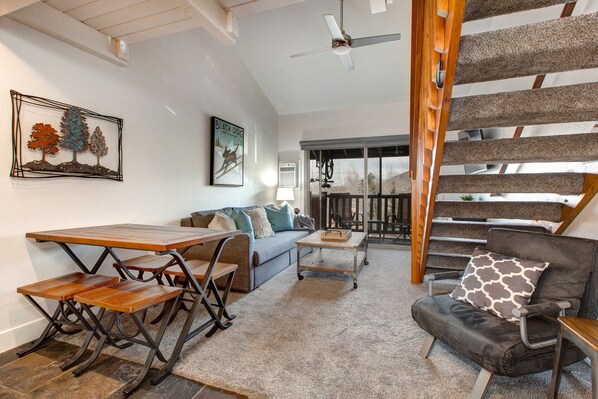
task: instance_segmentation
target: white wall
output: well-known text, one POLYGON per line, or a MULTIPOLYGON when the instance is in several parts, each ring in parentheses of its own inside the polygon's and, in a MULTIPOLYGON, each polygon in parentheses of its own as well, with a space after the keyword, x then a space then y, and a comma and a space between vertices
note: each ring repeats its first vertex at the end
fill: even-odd
MULTIPOLYGON (((77 270, 72 261, 54 244, 38 244, 24 239, 25 232, 113 223, 178 224, 180 219, 195 210, 270 202, 274 199, 278 150, 278 116, 232 47, 223 47, 202 30, 189 31, 131 46, 131 59, 128 68, 120 68, 21 25, 7 18, 0 18, 0 197, 0 274, 2 281, 0 290, 0 352, 34 338, 43 326, 39 315, 24 298, 15 293, 18 286, 77 270), (123 142, 124 182, 69 178, 42 180, 8 178, 11 161, 11 114, 10 89, 80 106, 104 114, 118 116, 124 119, 123 142), (245 185, 241 188, 217 188, 209 186, 209 131, 211 114, 246 128, 245 185)), ((99 249, 79 247, 75 251, 90 261, 100 253, 99 249)), ((100 272, 111 273, 110 262, 106 262, 100 272)))
POLYGON ((305 210, 303 194, 304 179, 303 174, 303 153, 300 149, 299 141, 382 136, 388 135, 409 134, 409 102, 357 107, 334 110, 284 115, 280 115, 279 138, 280 162, 299 162, 300 169, 299 186, 294 192, 295 196, 293 206, 305 210))

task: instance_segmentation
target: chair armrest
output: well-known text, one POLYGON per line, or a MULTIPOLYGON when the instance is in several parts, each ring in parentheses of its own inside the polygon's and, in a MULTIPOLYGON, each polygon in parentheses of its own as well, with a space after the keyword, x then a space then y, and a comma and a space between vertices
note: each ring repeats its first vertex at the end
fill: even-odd
POLYGON ((465 271, 449 271, 447 272, 443 272, 431 274, 424 276, 424 282, 428 282, 428 295, 433 297, 433 287, 434 281, 437 281, 451 279, 460 279, 463 275, 465 271))
POLYGON ((514 316, 519 318, 520 333, 523 344, 530 349, 537 349, 551 346, 556 344, 557 338, 531 343, 529 340, 527 328, 527 319, 543 315, 553 315, 557 314, 560 316, 565 316, 565 310, 571 307, 571 304, 567 301, 560 301, 556 302, 549 302, 530 305, 525 306, 519 309, 514 309, 512 312, 514 316))

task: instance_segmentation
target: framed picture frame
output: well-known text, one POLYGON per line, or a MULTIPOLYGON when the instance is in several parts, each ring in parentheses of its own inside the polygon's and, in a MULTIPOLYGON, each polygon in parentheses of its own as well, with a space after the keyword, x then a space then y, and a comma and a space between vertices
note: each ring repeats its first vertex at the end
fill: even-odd
POLYGON ((243 186, 244 182, 244 129, 241 127, 214 116, 211 116, 211 154, 210 185, 215 186, 243 186))
POLYGON ((105 115, 80 107, 41 97, 23 94, 11 89, 12 113, 12 141, 13 159, 10 176, 18 178, 50 178, 63 177, 96 178, 123 181, 122 166, 122 140, 123 120, 117 117, 105 115))

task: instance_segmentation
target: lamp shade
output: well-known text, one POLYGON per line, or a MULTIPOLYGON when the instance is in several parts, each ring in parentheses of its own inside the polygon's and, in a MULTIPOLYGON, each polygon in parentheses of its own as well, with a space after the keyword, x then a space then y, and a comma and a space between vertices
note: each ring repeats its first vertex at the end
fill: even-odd
POLYGON ((293 188, 287 187, 289 188, 278 188, 277 191, 276 200, 279 201, 294 201, 294 197, 293 188))

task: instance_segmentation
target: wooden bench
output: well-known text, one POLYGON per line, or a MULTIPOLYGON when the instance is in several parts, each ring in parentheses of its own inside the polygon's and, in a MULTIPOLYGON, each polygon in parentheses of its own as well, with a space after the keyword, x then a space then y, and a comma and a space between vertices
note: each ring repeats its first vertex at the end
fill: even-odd
MULTIPOLYGON (((179 265, 173 262, 171 256, 147 255, 141 256, 129 259, 122 262, 127 269, 138 272, 138 278, 143 278, 145 273, 165 277, 170 286, 175 286, 177 281, 186 289, 188 288, 185 279, 185 275, 179 265), (170 263, 173 264, 164 270, 164 267, 170 263)), ((216 302, 211 305, 219 308, 218 317, 224 317, 229 320, 235 319, 235 315, 229 314, 226 308, 226 303, 238 265, 218 262, 214 267, 210 281, 207 286, 209 297, 213 292, 216 302), (223 288, 223 295, 220 297, 215 280, 228 276, 223 288)), ((198 281, 204 280, 210 263, 209 261, 192 259, 186 261, 191 272, 198 281)), ((180 309, 188 311, 183 302, 190 302, 193 300, 182 298, 172 316, 174 318, 180 309)), ((156 319, 150 323, 154 324, 158 322, 164 317, 164 310, 156 319)), ((124 276, 121 265, 114 262, 114 267, 124 276)), ((215 332, 215 328, 206 335, 210 336, 215 332)), ((157 280, 163 284, 162 279, 157 280)))
POLYGON ((72 373, 77 376, 84 372, 99 356, 103 347, 108 339, 117 339, 139 344, 146 346, 150 348, 145 364, 135 379, 124 386, 123 391, 126 396, 136 389, 144 380, 151 366, 153 359, 157 356, 160 361, 167 362, 159 348, 163 336, 178 299, 183 292, 182 288, 129 280, 125 280, 116 284, 77 294, 74 299, 81 305, 97 328, 101 338, 92 355, 72 373), (167 317, 161 324, 155 336, 152 337, 137 313, 144 311, 148 308, 164 303, 167 317), (137 334, 127 334, 122 329, 121 317, 123 313, 129 315, 138 329, 137 334), (110 318, 104 323, 94 313, 91 309, 92 306, 114 311, 110 318), (117 321, 117 332, 112 330, 117 321), (135 337, 140 333, 144 340, 135 337))
MULTIPOLYGON (((59 332, 70 334, 78 332, 83 328, 89 331, 94 331, 94 327, 88 322, 75 305, 74 298, 77 294, 118 283, 120 279, 116 277, 86 274, 81 272, 76 272, 16 288, 17 292, 23 295, 49 322, 38 339, 32 342, 31 347, 16 354, 21 357, 35 351, 45 342, 59 332), (58 301, 58 305, 52 315, 48 314, 32 297, 44 298, 58 301), (69 331, 62 329, 64 325, 74 326, 75 330, 69 331), (73 321, 69 316, 76 316, 73 321)), ((60 367, 66 369, 78 359, 73 358, 60 367)))

